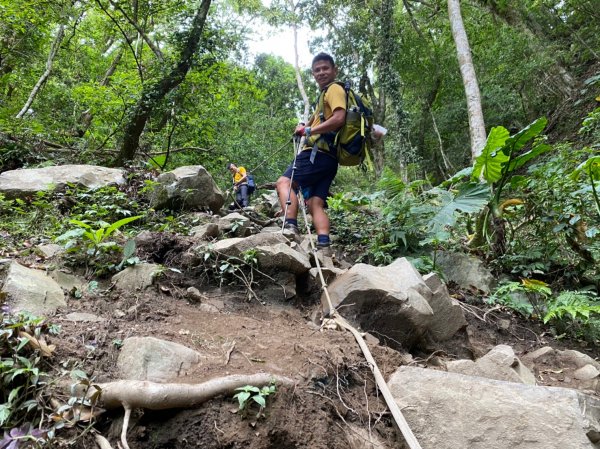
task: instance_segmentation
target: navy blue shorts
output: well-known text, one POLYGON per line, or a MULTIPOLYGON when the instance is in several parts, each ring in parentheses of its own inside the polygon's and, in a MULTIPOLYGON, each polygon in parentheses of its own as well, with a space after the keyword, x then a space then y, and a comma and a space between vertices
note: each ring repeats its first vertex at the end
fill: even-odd
MULTIPOLYGON (((306 150, 297 155, 296 162, 296 169, 293 175, 293 182, 295 190, 299 187, 302 191, 303 195, 306 199, 316 196, 326 201, 330 186, 337 173, 338 167, 337 159, 322 152, 317 152, 314 163, 310 163, 310 158, 311 150, 306 150)), ((292 163, 284 172, 283 176, 292 179, 292 163)))

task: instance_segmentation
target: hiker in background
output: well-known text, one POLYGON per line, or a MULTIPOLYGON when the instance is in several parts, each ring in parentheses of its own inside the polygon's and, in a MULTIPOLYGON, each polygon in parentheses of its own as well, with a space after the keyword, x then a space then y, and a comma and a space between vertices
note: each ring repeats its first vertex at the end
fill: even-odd
POLYGON ((284 218, 284 233, 299 234, 297 225, 298 203, 296 192, 298 188, 302 188, 317 235, 317 249, 327 256, 331 255, 330 228, 329 219, 325 211, 327 195, 331 184, 337 173, 338 163, 335 152, 330 151, 337 131, 344 125, 346 118, 346 94, 344 88, 334 82, 337 75, 337 68, 332 57, 325 53, 320 53, 312 61, 312 74, 321 91, 325 91, 323 110, 315 112, 309 121, 308 126, 300 125, 295 129, 295 135, 305 137, 305 144, 296 158, 295 163, 291 164, 277 182, 277 190, 282 210, 286 211, 286 205, 289 194, 291 200, 284 218))
POLYGON ((235 202, 237 208, 244 208, 249 206, 248 176, 245 168, 241 166, 239 167, 232 163, 227 164, 227 169, 232 173, 233 177, 233 190, 235 194, 235 202))

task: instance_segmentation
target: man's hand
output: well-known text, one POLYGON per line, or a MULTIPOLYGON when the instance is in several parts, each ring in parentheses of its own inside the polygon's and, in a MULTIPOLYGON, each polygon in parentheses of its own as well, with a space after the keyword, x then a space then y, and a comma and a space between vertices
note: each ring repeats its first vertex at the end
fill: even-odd
POLYGON ((304 125, 298 125, 295 130, 294 134, 298 136, 305 136, 305 132, 306 126, 304 125))

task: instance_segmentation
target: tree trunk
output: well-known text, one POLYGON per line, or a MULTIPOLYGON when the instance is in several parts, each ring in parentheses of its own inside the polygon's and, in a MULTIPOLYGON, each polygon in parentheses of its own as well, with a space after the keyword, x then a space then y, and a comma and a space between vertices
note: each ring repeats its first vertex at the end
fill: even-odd
MULTIPOLYGON (((93 118, 92 112, 88 109, 80 115, 80 124, 75 128, 74 134, 78 137, 83 137, 91 125, 93 118)), ((107 70, 104 77, 100 83, 100 86, 108 86, 111 77, 114 73, 123 56, 124 52, 123 48, 121 48, 113 60, 110 66, 107 70)))
POLYGON ((22 118, 29 109, 35 98, 49 77, 52 69, 53 61, 59 49, 61 43, 64 37, 64 30, 65 26, 61 24, 53 41, 46 64, 46 69, 35 85, 22 109, 20 111, 15 117, 18 119, 22 118))
POLYGON ((139 145, 139 139, 153 110, 164 98, 169 92, 183 82, 191 66, 194 54, 198 51, 203 29, 210 6, 212 0, 202 0, 192 22, 186 42, 181 52, 177 65, 163 78, 155 82, 146 84, 143 89, 141 95, 128 123, 125 127, 123 139, 119 154, 114 162, 115 165, 120 166, 134 157, 139 145))
MULTIPOLYGON (((295 21, 290 25, 292 26, 294 41, 294 66, 298 87, 303 100, 304 106, 304 112, 302 118, 305 123, 308 121, 310 110, 310 102, 303 83, 299 66, 297 26, 295 21)), ((295 7, 293 0, 289 0, 289 4, 292 12, 293 12, 295 16, 295 7)))
POLYGON ((481 102, 481 96, 473 63, 469 44, 461 14, 459 0, 448 0, 448 11, 452 32, 456 47, 458 60, 465 90, 469 124, 469 129, 471 141, 471 155, 472 161, 481 154, 486 141, 486 134, 481 102))

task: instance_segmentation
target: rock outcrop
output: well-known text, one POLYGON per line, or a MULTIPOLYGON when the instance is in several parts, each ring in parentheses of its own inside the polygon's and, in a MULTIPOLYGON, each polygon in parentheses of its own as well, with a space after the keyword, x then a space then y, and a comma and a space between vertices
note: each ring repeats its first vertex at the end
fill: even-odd
POLYGON ((600 439, 600 400, 575 390, 553 387, 542 387, 487 379, 426 369, 405 366, 395 372, 387 383, 407 421, 423 448, 450 449, 464 448, 475 449, 505 449, 509 448, 532 449, 595 449, 600 439))
POLYGON ((172 208, 183 209, 208 208, 214 212, 218 212, 224 203, 224 197, 222 192, 216 184, 211 176, 204 167, 198 165, 196 166, 183 166, 171 171, 160 174, 156 180, 157 184, 155 185, 150 197, 151 204, 155 209, 172 208))
POLYGON ((90 165, 64 165, 39 168, 12 170, 0 174, 0 191, 7 199, 22 198, 40 191, 59 190, 64 189, 68 184, 72 184, 90 189, 95 189, 110 185, 120 185, 126 183, 122 170, 90 165))

